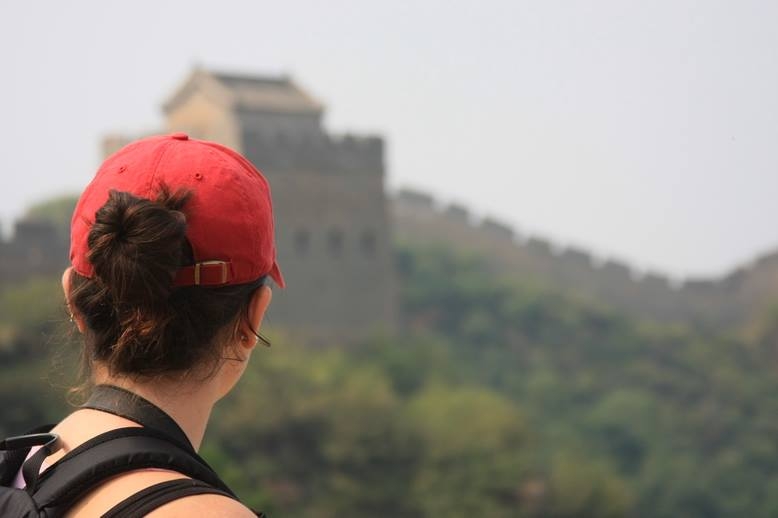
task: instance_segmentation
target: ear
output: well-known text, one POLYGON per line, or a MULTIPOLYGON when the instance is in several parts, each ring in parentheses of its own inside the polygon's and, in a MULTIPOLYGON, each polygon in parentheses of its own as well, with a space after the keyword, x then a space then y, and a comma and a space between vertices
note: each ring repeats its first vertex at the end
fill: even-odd
POLYGON ((85 327, 83 316, 77 310, 70 302, 72 267, 68 267, 63 273, 61 281, 67 309, 70 314, 72 320, 76 325, 79 331, 83 334, 85 327))
MULTIPOLYGON (((244 336, 250 337, 254 337, 254 331, 259 332, 266 311, 272 299, 272 289, 268 286, 264 285, 257 289, 253 294, 249 303, 247 319, 242 322, 239 328, 239 332, 244 336)), ((247 341, 241 341, 242 346, 248 349, 252 349, 256 344, 256 340, 249 340, 247 341)))

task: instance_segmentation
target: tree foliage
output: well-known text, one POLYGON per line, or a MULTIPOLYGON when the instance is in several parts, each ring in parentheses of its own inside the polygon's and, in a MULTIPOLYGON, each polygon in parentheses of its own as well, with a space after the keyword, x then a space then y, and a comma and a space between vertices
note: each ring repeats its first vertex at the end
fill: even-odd
MULTIPOLYGON (((497 278, 474 256, 463 256, 444 249, 403 245, 396 251, 406 332, 394 337, 373 338, 356 347, 305 348, 276 332, 273 349, 257 351, 239 387, 216 408, 202 452, 248 503, 280 516, 348 516, 460 516, 577 518, 582 517, 769 517, 778 515, 778 386, 775 349, 775 319, 768 314, 746 339, 740 334, 712 335, 690 326, 663 327, 629 319, 617 311, 534 285, 531 280, 497 278)), ((1 432, 15 433, 63 415, 62 389, 41 381, 52 369, 45 350, 63 317, 57 281, 44 279, 0 289, 0 327, 6 350, 34 350, 35 354, 8 354, 0 367, 1 432)))
POLYGON ((69 194, 46 200, 40 202, 31 206, 25 213, 25 218, 32 220, 49 222, 59 228, 69 229, 70 219, 78 199, 78 195, 69 194))

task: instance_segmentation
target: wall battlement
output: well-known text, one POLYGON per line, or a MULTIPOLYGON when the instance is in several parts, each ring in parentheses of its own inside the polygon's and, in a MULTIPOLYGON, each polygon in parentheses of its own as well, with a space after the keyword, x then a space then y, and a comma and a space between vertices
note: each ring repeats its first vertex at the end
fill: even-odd
MULTIPOLYGON (((598 257, 594 254, 576 247, 568 247, 554 244, 543 238, 533 235, 522 241, 521 235, 509 224, 488 216, 480 218, 471 214, 468 209, 458 204, 446 205, 437 201, 432 195, 408 189, 402 189, 395 194, 394 203, 398 210, 429 211, 428 218, 440 219, 455 225, 465 224, 472 230, 479 230, 494 239, 508 243, 539 257, 554 258, 572 265, 590 269, 593 274, 602 272, 622 278, 629 279, 636 284, 645 283, 657 286, 662 285, 674 289, 686 287, 693 290, 705 290, 723 283, 731 285, 745 275, 745 270, 740 269, 719 280, 713 279, 688 279, 677 282, 670 277, 656 272, 642 272, 622 262, 598 257)), ((757 262, 766 263, 769 258, 760 258, 757 262)))
POLYGON ((333 136, 322 134, 315 137, 294 138, 283 135, 278 135, 271 139, 250 133, 244 136, 244 148, 248 158, 260 168, 278 171, 315 171, 325 173, 368 174, 383 174, 383 140, 378 137, 356 137, 351 135, 333 136))
POLYGON ((622 262, 608 258, 604 259, 579 248, 559 246, 535 235, 525 239, 509 224, 490 217, 475 218, 465 207, 447 206, 426 193, 406 189, 398 192, 392 201, 395 233, 401 238, 419 242, 441 241, 458 248, 478 251, 508 275, 522 277, 606 303, 621 310, 662 321, 704 321, 713 324, 726 324, 741 321, 755 305, 762 306, 778 299, 778 253, 770 254, 755 261, 751 266, 738 269, 720 278, 679 280, 654 272, 642 272, 622 262))
MULTIPOLYGON (((426 193, 405 190, 390 199, 390 220, 396 236, 406 241, 426 243, 438 241, 452 247, 476 252, 490 260, 495 270, 511 277, 521 278, 605 303, 628 313, 664 322, 696 321, 718 327, 743 324, 778 300, 778 252, 764 255, 722 277, 713 279, 686 279, 680 282, 653 272, 641 273, 621 261, 599 258, 587 251, 571 247, 560 247, 537 236, 524 238, 509 225, 493 218, 478 218, 460 204, 444 205, 426 193)), ((15 222, 12 238, 0 241, 0 282, 18 281, 37 274, 58 275, 67 264, 68 236, 50 222, 26 219, 15 222)), ((287 233, 286 238, 293 239, 294 235, 287 233)))

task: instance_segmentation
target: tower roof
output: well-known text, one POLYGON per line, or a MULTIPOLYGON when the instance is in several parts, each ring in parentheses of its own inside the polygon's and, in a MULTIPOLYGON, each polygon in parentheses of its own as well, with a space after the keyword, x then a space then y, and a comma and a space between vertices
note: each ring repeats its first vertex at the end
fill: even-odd
POLYGON ((200 91, 213 100, 230 108, 241 110, 289 113, 322 113, 323 106, 295 84, 289 76, 261 76, 216 72, 197 68, 193 71, 187 79, 164 104, 163 108, 166 113, 173 110, 195 92, 200 91))

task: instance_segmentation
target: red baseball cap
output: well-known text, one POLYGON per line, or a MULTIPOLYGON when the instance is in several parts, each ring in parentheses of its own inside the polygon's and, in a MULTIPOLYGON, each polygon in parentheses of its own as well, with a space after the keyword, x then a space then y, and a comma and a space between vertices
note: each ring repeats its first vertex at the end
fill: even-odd
POLYGON ((70 260, 75 271, 86 277, 93 277, 93 268, 88 259, 88 235, 95 220, 95 213, 107 202, 110 189, 128 193, 154 201, 163 185, 174 191, 183 188, 193 193, 184 210, 187 220, 186 236, 193 252, 195 264, 182 267, 177 273, 174 283, 178 286, 202 285, 219 286, 248 283, 268 275, 281 287, 286 286, 276 260, 271 193, 267 180, 250 162, 238 153, 217 143, 192 139, 182 132, 166 136, 155 136, 133 142, 109 157, 102 165, 79 199, 72 218, 70 260))

